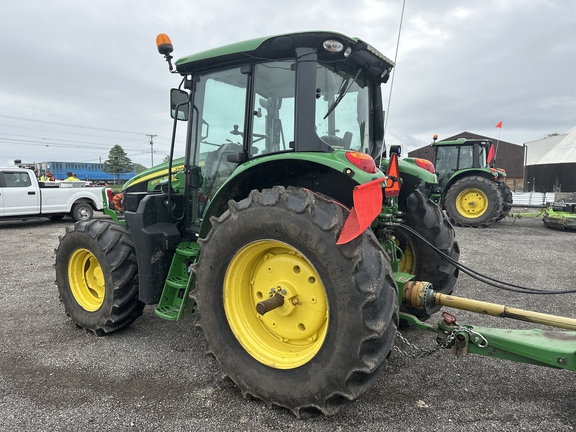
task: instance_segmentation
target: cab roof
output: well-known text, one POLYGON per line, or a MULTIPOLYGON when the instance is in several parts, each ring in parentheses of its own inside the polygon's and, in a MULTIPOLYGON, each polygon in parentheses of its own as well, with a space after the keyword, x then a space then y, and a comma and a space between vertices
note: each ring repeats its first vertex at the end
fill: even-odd
POLYGON ((316 52, 320 61, 336 61, 340 60, 354 68, 362 67, 375 81, 386 82, 395 63, 382 54, 372 46, 357 38, 353 38, 339 33, 326 31, 311 31, 256 38, 227 45, 205 51, 179 59, 176 63, 176 69, 182 75, 189 75, 209 70, 235 66, 258 61, 287 59, 298 57, 297 48, 310 48, 316 52), (343 49, 339 52, 329 52, 323 47, 323 43, 328 40, 334 40, 342 43, 343 49), (348 49, 349 55, 345 54, 348 49))
POLYGON ((433 142, 431 146, 447 146, 466 145, 466 144, 470 145, 476 143, 483 145, 488 145, 492 144, 492 141, 488 139, 472 138, 460 138, 455 140, 441 141, 433 142))

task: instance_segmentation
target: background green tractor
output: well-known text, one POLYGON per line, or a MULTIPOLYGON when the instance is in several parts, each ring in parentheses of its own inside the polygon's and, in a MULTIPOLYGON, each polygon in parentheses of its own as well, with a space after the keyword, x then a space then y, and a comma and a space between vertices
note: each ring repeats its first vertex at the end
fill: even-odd
POLYGON ((466 227, 487 227, 500 220, 509 213, 512 203, 512 192, 505 182, 506 172, 502 169, 489 166, 493 159, 491 153, 492 141, 483 139, 463 139, 436 142, 436 135, 432 144, 434 150, 433 161, 438 178, 438 183, 426 185, 426 189, 431 199, 445 210, 452 223, 466 227))
MULTIPOLYGON (((332 414, 364 393, 382 372, 396 336, 403 285, 419 280, 420 286, 434 285, 435 291, 450 293, 459 274, 454 263, 460 255, 452 227, 439 208, 418 191, 420 185, 437 181, 432 168, 420 160, 398 160, 399 149, 384 153, 381 85, 387 81, 394 63, 364 41, 331 32, 305 32, 249 40, 186 57, 171 65, 172 44, 165 34, 156 40, 172 71, 182 76, 180 87, 171 91, 171 112, 174 129, 170 161, 137 176, 124 186, 125 224, 103 219, 75 224, 61 240, 56 257, 57 282, 66 311, 78 326, 100 335, 115 332, 131 324, 142 312, 145 305, 157 305, 155 313, 166 320, 179 320, 196 311, 196 324, 203 329, 209 350, 243 393, 289 409, 299 416, 310 412, 332 414), (174 139, 178 122, 187 127, 185 159, 173 161, 174 139), (439 248, 447 257, 438 256, 431 247, 439 248)), ((421 309, 402 306, 423 321, 440 307, 435 305, 421 309)))

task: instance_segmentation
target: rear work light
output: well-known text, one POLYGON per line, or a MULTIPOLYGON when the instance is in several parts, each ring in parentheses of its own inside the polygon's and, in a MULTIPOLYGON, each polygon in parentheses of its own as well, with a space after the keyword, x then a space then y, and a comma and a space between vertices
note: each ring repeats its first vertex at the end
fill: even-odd
POLYGON ((346 48, 346 50, 343 49, 345 48, 343 43, 337 40, 333 40, 329 39, 330 40, 325 40, 323 43, 323 48, 327 51, 331 53, 339 53, 343 51, 344 50, 343 56, 347 58, 351 55, 352 49, 350 46, 346 48))
POLYGON ((433 174, 435 174, 435 168, 433 164, 428 160, 420 158, 415 158, 414 160, 416 165, 428 171, 433 174))
POLYGON ((376 173, 376 165, 374 159, 370 156, 365 153, 354 151, 346 152, 346 157, 353 165, 366 172, 372 174, 376 173))
POLYGON ((323 43, 323 48, 332 53, 336 53, 340 52, 344 49, 344 45, 340 41, 334 40, 325 40, 323 43))

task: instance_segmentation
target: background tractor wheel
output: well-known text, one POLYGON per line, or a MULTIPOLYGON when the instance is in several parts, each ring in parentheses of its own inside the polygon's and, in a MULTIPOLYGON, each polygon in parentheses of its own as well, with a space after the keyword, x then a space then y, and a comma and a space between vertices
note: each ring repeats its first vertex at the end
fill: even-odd
POLYGON ((110 221, 94 220, 78 222, 74 225, 66 228, 66 233, 60 240, 60 244, 56 252, 56 281, 60 294, 60 298, 65 307, 67 313, 77 325, 100 336, 117 331, 129 325, 142 314, 144 306, 138 299, 138 280, 136 256, 130 233, 124 226, 110 221))
MULTIPOLYGON (((416 275, 415 280, 432 282, 435 291, 445 294, 451 294, 458 277, 458 269, 442 257, 415 235, 400 228, 396 228, 393 232, 403 253, 403 257, 400 263, 400 271, 416 275)), ((405 202, 400 204, 399 209, 405 213, 404 224, 412 228, 434 246, 453 259, 458 260, 459 256, 459 247, 455 237, 454 229, 439 207, 428 199, 420 191, 414 191, 405 202)), ((440 309, 440 305, 425 311, 402 305, 401 310, 416 316, 421 320, 425 320, 440 309)))
POLYGON ((463 227, 486 227, 491 225, 497 221, 502 212, 503 206, 503 198, 497 182, 480 176, 472 176, 462 178, 455 182, 450 188, 446 194, 444 201, 444 206, 451 222, 463 227))
POLYGON ((383 369, 395 338, 398 320, 397 289, 391 273, 389 259, 370 230, 348 244, 335 246, 347 212, 341 205, 302 189, 277 187, 260 192, 252 191, 249 197, 239 202, 230 202, 228 211, 218 218, 212 218, 212 229, 205 239, 200 240, 201 257, 195 269, 197 279, 196 290, 191 294, 197 303, 198 316, 197 325, 203 329, 207 342, 207 350, 216 357, 224 373, 234 381, 244 396, 251 395, 269 404, 287 408, 299 417, 318 413, 333 414, 356 399, 370 387, 383 369), (280 306, 262 315, 256 312, 256 304, 279 294, 284 298, 280 306))
POLYGON ((499 181, 499 186, 503 199, 503 208, 501 213, 497 220, 498 221, 504 219, 509 213, 512 207, 513 199, 513 195, 511 190, 507 184, 503 181, 499 181))

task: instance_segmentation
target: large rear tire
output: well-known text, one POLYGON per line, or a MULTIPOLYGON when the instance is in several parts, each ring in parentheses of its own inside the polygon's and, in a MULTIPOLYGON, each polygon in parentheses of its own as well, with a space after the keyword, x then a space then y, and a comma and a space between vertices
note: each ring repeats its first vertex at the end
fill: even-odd
POLYGON ((229 210, 218 218, 212 218, 212 229, 205 239, 200 239, 201 257, 195 268, 197 282, 192 297, 196 300, 198 313, 197 325, 203 329, 207 342, 207 350, 216 357, 224 373, 234 381, 244 396, 251 395, 269 404, 285 407, 299 417, 318 413, 333 414, 359 397, 370 387, 383 369, 395 338, 398 320, 397 288, 392 276, 389 259, 370 230, 348 244, 336 245, 347 211, 340 205, 303 189, 277 187, 260 192, 252 191, 249 197, 239 202, 229 202, 229 210), (257 313, 256 304, 279 292, 284 298, 282 305, 262 315, 257 313))
POLYGON ((77 325, 100 336, 125 328, 142 314, 144 306, 138 299, 138 280, 136 256, 130 233, 124 226, 110 221, 97 219, 88 221, 82 221, 66 228, 66 233, 60 240, 60 244, 56 252, 56 281, 66 312, 77 325))
POLYGON ((457 225, 467 227, 488 227, 497 221, 502 212, 503 206, 503 198, 497 182, 480 176, 469 176, 457 180, 450 188, 446 194, 444 201, 444 205, 447 214, 451 222, 457 225))
MULTIPOLYGON (((431 282, 435 291, 445 294, 451 294, 459 273, 457 268, 446 259, 441 256, 421 239, 409 231, 399 228, 395 228, 394 233, 403 252, 403 257, 400 263, 400 270, 405 273, 414 274, 415 280, 431 282)), ((415 191, 398 207, 404 214, 404 224, 415 230, 431 244, 454 260, 459 260, 459 245, 455 238, 454 229, 439 207, 428 199, 420 191, 415 191)), ((438 305, 425 311, 402 305, 401 310, 416 316, 421 320, 425 320, 440 309, 438 305)))

